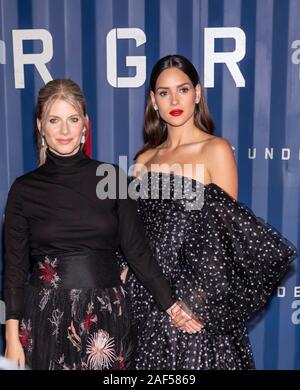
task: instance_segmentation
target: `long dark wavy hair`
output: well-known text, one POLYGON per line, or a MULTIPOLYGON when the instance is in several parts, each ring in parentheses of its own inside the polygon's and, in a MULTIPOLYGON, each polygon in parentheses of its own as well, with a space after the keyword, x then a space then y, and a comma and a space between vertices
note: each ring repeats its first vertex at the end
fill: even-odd
POLYGON ((198 73, 193 64, 186 58, 180 55, 169 55, 160 59, 154 66, 151 73, 147 97, 147 101, 144 118, 144 139, 145 143, 141 150, 136 154, 135 159, 141 154, 148 150, 156 147, 163 143, 167 139, 168 133, 166 124, 154 108, 151 99, 150 91, 151 92, 155 93, 156 83, 159 76, 164 70, 174 67, 185 73, 190 79, 194 87, 199 83, 201 90, 201 97, 199 103, 195 104, 194 121, 195 126, 201 130, 209 134, 213 134, 215 126, 209 111, 207 103, 205 99, 203 87, 200 82, 198 73))

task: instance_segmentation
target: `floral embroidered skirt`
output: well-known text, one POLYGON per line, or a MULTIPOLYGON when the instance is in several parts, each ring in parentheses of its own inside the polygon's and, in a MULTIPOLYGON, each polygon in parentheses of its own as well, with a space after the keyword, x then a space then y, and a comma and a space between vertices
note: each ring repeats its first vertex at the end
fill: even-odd
MULTIPOLYGON (((106 288, 86 288, 86 281, 89 277, 85 278, 83 282, 84 288, 67 288, 63 280, 65 270, 59 267, 61 259, 47 256, 36 264, 31 281, 26 289, 24 311, 24 315, 20 322, 20 340, 25 352, 27 366, 32 369, 57 370, 80 370, 129 369, 133 350, 132 340, 130 332, 130 321, 123 288, 119 285, 106 288)), ((87 283, 93 285, 95 281, 87 283)))

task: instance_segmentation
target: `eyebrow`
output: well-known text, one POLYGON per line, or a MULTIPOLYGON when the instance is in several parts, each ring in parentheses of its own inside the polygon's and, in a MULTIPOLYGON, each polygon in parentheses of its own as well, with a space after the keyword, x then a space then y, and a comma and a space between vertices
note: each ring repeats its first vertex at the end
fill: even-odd
MULTIPOLYGON (((55 117, 60 118, 60 115, 53 114, 49 114, 46 116, 51 117, 55 117)), ((69 117, 76 116, 81 116, 81 115, 76 113, 75 115, 75 113, 70 115, 69 116, 69 117)))
MULTIPOLYGON (((191 86, 192 85, 188 82, 184 82, 186 83, 183 83, 179 85, 175 86, 178 88, 183 87, 181 86, 187 85, 191 86)), ((171 89, 168 87, 159 87, 155 90, 158 91, 160 89, 171 89)))

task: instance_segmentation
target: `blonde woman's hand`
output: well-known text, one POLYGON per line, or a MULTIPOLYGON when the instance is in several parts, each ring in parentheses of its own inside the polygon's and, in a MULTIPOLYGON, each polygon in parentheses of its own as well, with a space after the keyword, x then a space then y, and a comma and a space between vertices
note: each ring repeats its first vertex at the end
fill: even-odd
POLYGON ((23 348, 19 340, 15 340, 15 341, 6 343, 5 357, 16 364, 21 368, 24 369, 25 367, 25 356, 23 348))

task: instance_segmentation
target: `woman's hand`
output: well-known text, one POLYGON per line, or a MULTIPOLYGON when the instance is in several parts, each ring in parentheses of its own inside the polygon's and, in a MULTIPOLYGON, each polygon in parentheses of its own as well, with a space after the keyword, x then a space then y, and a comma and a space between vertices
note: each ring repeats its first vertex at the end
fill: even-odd
POLYGON ((185 310, 181 305, 180 301, 172 310, 173 317, 172 320, 172 324, 181 330, 185 332, 191 333, 195 333, 199 332, 203 328, 203 324, 198 320, 194 318, 193 319, 193 315, 189 310, 185 310))
POLYGON ((6 344, 5 357, 7 358, 16 364, 21 368, 25 368, 25 356, 23 348, 19 339, 19 320, 14 319, 10 319, 6 321, 6 344))
POLYGON ((172 324, 179 329, 190 334, 193 334, 199 332, 203 328, 203 324, 192 316, 192 314, 186 311, 182 308, 180 304, 182 302, 177 302, 171 306, 167 311, 167 313, 171 316, 172 320, 172 324))
POLYGON ((19 340, 15 340, 15 341, 6 343, 5 357, 11 361, 17 364, 20 368, 24 369, 25 367, 25 356, 23 348, 19 340))
POLYGON ((127 276, 128 271, 128 267, 125 267, 121 273, 120 276, 120 278, 123 284, 125 284, 127 276))

